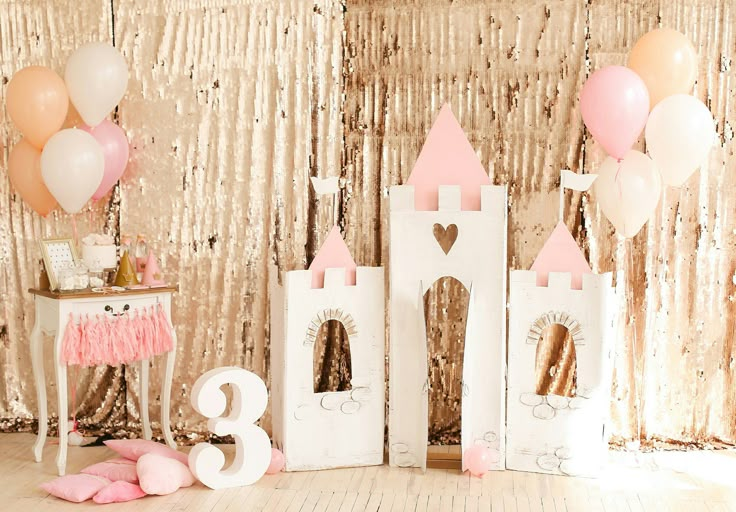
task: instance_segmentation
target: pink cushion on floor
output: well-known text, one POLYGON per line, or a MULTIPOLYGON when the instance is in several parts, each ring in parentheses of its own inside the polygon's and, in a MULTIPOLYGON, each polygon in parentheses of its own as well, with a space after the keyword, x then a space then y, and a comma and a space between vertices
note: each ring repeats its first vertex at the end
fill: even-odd
POLYGON ((42 483, 39 487, 53 496, 69 501, 79 503, 87 500, 93 497, 103 488, 110 484, 109 480, 98 476, 83 474, 78 474, 74 475, 68 475, 57 478, 49 482, 42 483))
POLYGON ((120 480, 112 483, 103 488, 94 496, 93 501, 96 503, 101 504, 125 502, 137 499, 146 495, 139 485, 120 480))
POLYGON ((175 459, 169 458, 154 454, 147 454, 140 457, 137 462, 137 469, 140 485, 144 492, 148 494, 161 495, 165 495, 173 493, 181 487, 189 487, 194 483, 195 479, 188 467, 175 459))
POLYGON ((187 453, 179 452, 163 444, 148 440, 140 439, 127 439, 123 440, 110 440, 103 442, 106 446, 125 458, 136 461, 143 455, 149 453, 159 455, 177 460, 183 464, 188 465, 188 458, 187 453))
POLYGON ((89 466, 81 470, 81 473, 86 474, 100 476, 106 478, 112 482, 123 481, 134 484, 138 483, 138 478, 136 468, 136 462, 128 459, 120 458, 116 458, 89 466))

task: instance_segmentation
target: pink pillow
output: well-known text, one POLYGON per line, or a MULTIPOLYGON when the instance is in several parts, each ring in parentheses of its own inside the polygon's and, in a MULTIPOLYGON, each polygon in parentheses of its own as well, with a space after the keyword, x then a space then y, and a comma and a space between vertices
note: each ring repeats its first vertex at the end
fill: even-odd
POLYGON ((99 504, 116 503, 134 500, 142 497, 146 495, 139 485, 120 480, 112 483, 103 488, 94 496, 93 501, 99 504))
POLYGON ((138 459, 137 464, 137 470, 141 489, 147 494, 160 495, 167 495, 173 493, 181 487, 187 487, 192 486, 195 480, 193 475, 187 466, 174 459, 154 454, 145 454, 138 459))
POLYGON ((148 453, 155 454, 174 459, 186 465, 188 464, 188 454, 177 451, 163 444, 148 440, 140 439, 126 439, 124 440, 110 440, 104 441, 105 445, 123 457, 131 460, 136 461, 143 455, 148 453))
POLYGON ((111 482, 107 479, 93 475, 79 474, 63 476, 49 482, 42 483, 39 487, 53 496, 69 501, 79 503, 87 500, 96 495, 99 491, 111 482))
POLYGON ((104 477, 113 482, 119 481, 123 481, 134 484, 139 482, 136 470, 136 462, 134 461, 122 458, 116 458, 89 466, 81 470, 81 473, 86 474, 104 477))

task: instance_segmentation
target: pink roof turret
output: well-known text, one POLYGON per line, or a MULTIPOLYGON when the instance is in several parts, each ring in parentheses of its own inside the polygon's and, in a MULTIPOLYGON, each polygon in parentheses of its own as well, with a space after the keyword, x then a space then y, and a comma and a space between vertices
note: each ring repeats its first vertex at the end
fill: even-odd
POLYGON ((577 243, 563 222, 559 222, 539 253, 530 269, 537 272, 537 286, 548 286, 548 272, 571 272, 571 285, 573 289, 582 289, 582 275, 592 273, 590 266, 577 243))
POLYGON ((352 257, 348 248, 343 239, 338 227, 334 226, 311 263, 308 269, 312 271, 312 288, 324 288, 325 270, 328 268, 346 268, 345 285, 356 285, 356 273, 357 265, 352 257))
POLYGON ((438 186, 443 185, 459 185, 461 189, 461 210, 481 210, 481 185, 490 185, 491 181, 458 121, 453 114, 449 105, 445 103, 432 126, 407 182, 415 187, 415 209, 425 211, 438 211, 438 186))

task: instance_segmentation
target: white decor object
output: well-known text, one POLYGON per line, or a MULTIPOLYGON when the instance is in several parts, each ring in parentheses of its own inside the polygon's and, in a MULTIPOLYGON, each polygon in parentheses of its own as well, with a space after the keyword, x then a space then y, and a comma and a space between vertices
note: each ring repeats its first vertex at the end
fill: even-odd
POLYGON ((461 441, 463 454, 474 444, 484 444, 494 456, 492 469, 504 469, 505 389, 505 331, 507 196, 505 186, 494 186, 449 108, 445 105, 432 127, 407 184, 390 188, 390 296, 389 461, 392 466, 426 468, 428 429, 428 397, 427 339, 422 297, 438 279, 449 275, 464 285, 470 297, 467 315, 462 380, 461 441))
POLYGON ((383 464, 385 416, 384 350, 385 315, 384 276, 382 268, 357 267, 354 285, 346 284, 346 268, 326 268, 323 288, 312 288, 312 270, 292 271, 283 273, 283 287, 276 282, 277 270, 272 270, 271 333, 271 358, 273 409, 273 434, 275 443, 284 453, 286 471, 314 470, 350 466, 378 465, 383 464), (313 368, 315 339, 321 325, 331 319, 339 320, 346 329, 350 348, 352 381, 350 390, 315 394, 313 368))
POLYGON ((189 454, 189 467, 197 479, 210 488, 217 489, 250 485, 256 482, 265 474, 271 460, 271 443, 265 431, 254 424, 265 412, 268 400, 268 392, 263 380, 255 374, 239 367, 222 367, 208 371, 197 380, 192 390, 191 403, 196 411, 208 418, 208 430, 219 436, 232 435, 235 441, 236 449, 235 458, 231 466, 223 470, 225 459, 223 452, 209 443, 198 443, 189 454), (227 416, 222 416, 227 407, 227 397, 221 388, 226 385, 230 385, 232 392, 232 404, 230 412, 227 416))
POLYGON ((538 286, 538 277, 535 271, 518 270, 510 272, 510 287, 507 419, 507 447, 506 464, 509 469, 576 476, 595 476, 604 462, 607 450, 606 422, 610 400, 612 340, 618 308, 611 274, 582 273, 582 289, 574 289, 571 272, 549 272, 547 286, 538 286), (560 369, 555 363, 549 369, 542 367, 537 374, 537 349, 542 355, 549 354, 549 345, 540 347, 551 334, 550 328, 562 329, 568 337, 565 357, 575 360, 571 371, 576 372, 575 385, 570 396, 537 393, 537 377, 546 371, 553 378, 560 369))
POLYGON ((94 269, 113 269, 117 267, 117 248, 112 237, 105 235, 90 234, 81 240, 82 250, 82 259, 87 268, 94 269))
MULTIPOLYGON (((165 356, 166 367, 161 390, 161 424, 164 437, 168 445, 175 449, 176 445, 170 429, 170 399, 176 353, 176 332, 171 321, 171 300, 176 288, 166 287, 154 289, 124 290, 95 297, 88 295, 61 294, 42 290, 31 290, 35 300, 35 322, 30 337, 32 367, 36 386, 39 411, 39 425, 37 439, 33 447, 35 462, 41 462, 43 450, 47 435, 48 421, 46 388, 47 384, 44 367, 44 333, 54 337, 54 364, 59 418, 68 418, 67 368, 61 357, 63 337, 70 318, 111 316, 162 306, 167 320, 172 327, 171 332, 174 347, 165 356)), ((148 359, 140 361, 140 405, 144 439, 151 439, 152 434, 149 418, 148 387, 150 363, 148 359)), ((65 474, 68 441, 70 429, 67 421, 59 421, 59 443, 56 461, 59 476, 65 474)))

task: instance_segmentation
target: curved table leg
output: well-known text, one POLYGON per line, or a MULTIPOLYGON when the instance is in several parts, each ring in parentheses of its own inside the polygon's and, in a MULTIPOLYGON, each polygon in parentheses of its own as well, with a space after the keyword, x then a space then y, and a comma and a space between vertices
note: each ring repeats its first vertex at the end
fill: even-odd
POLYGON ((173 342, 173 346, 171 351, 166 354, 166 368, 163 385, 162 396, 161 424, 164 437, 167 443, 171 448, 176 449, 177 447, 171 432, 170 421, 170 410, 171 392, 177 346, 177 339, 175 330, 171 321, 170 312, 167 307, 167 318, 171 327, 171 335, 173 342))
POLYGON ((141 417, 144 439, 151 440, 152 436, 152 432, 150 424, 149 413, 149 399, 148 395, 149 375, 149 360, 144 358, 141 362, 139 380, 140 378, 140 387, 139 391, 140 397, 140 401, 141 417))
POLYGON ((68 411, 67 388, 67 370, 66 365, 61 359, 61 348, 64 333, 64 329, 60 326, 56 334, 54 346, 55 348, 54 357, 56 372, 58 403, 58 416, 59 446, 56 461, 59 476, 63 476, 65 472, 68 443, 68 411))
POLYGON ((38 309, 37 311, 34 326, 30 338, 30 344, 32 365, 37 394, 37 400, 39 413, 38 420, 38 432, 37 439, 33 446, 34 457, 36 462, 41 462, 43 449, 47 435, 48 423, 46 384, 44 369, 43 352, 43 336, 40 325, 41 324, 38 309))

